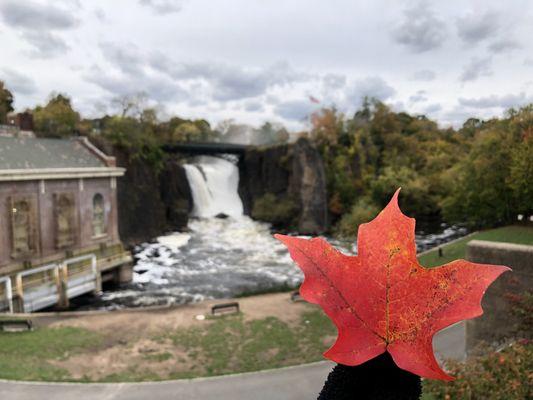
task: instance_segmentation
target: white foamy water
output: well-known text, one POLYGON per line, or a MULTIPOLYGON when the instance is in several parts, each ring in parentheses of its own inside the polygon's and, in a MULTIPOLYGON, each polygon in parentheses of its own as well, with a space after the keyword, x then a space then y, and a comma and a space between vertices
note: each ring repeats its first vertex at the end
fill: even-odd
POLYGON ((207 156, 201 156, 196 158, 193 163, 184 165, 189 183, 191 187, 194 205, 193 210, 193 215, 197 217, 213 217, 221 213, 231 216, 241 216, 243 213, 243 205, 238 193, 239 172, 237 166, 233 163, 223 158, 207 156))
POLYGON ((134 269, 134 283, 130 289, 106 293, 101 299, 106 306, 143 306, 161 304, 179 304, 204 300, 204 299, 233 297, 245 293, 262 292, 287 287, 296 287, 303 279, 302 273, 294 264, 284 246, 273 238, 268 224, 257 222, 246 216, 222 218, 196 219, 189 221, 190 239, 178 248, 161 243, 144 244, 138 247, 136 253, 137 263, 134 269))

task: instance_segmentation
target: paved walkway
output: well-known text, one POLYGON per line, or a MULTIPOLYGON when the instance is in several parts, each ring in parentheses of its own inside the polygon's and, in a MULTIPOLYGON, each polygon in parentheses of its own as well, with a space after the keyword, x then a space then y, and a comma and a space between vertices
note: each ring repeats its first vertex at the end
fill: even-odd
POLYGON ((147 383, 97 384, 58 384, 36 383, 20 383, 0 381, 0 399, 13 400, 167 400, 175 399, 196 400, 304 400, 316 398, 329 372, 334 364, 329 362, 319 362, 306 365, 259 372, 211 378, 147 383))

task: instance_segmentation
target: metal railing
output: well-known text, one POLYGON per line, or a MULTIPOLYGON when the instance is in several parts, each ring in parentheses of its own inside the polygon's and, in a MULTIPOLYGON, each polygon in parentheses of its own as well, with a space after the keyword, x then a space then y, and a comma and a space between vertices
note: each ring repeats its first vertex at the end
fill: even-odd
MULTIPOLYGON (((99 292, 101 285, 96 256, 91 254, 70 258, 61 262, 49 264, 29 270, 19 272, 15 276, 15 292, 20 302, 21 312, 34 311, 55 304, 68 303, 69 298, 94 290, 99 292), (85 263, 90 260, 89 264, 85 263)), ((9 277, 0 278, 0 283, 6 282, 6 299, 10 305, 10 312, 13 312, 13 293, 11 289, 11 281, 9 277)))

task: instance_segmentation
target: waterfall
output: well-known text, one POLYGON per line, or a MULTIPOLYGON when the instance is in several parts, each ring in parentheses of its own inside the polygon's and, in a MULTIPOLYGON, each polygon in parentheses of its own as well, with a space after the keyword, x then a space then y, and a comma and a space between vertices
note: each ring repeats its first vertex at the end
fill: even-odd
POLYGON ((222 213, 234 217, 243 215, 243 205, 238 193, 239 172, 237 166, 232 162, 222 158, 209 156, 199 156, 190 163, 184 165, 188 181, 191 188, 194 206, 193 211, 194 216, 205 218, 212 217, 222 213))

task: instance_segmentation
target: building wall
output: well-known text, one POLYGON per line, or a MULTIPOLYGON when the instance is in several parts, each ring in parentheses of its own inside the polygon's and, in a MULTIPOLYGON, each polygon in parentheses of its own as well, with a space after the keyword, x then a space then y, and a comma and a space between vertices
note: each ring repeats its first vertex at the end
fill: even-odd
POLYGON ((113 178, 96 178, 94 179, 84 179, 8 182, 0 182, 0 273, 5 272, 9 264, 31 261, 35 264, 41 263, 48 257, 57 254, 64 254, 68 250, 78 249, 101 243, 115 243, 119 241, 117 219, 116 183, 113 178), (37 248, 33 255, 14 259, 12 255, 11 212, 10 198, 14 196, 27 196, 35 199, 36 229, 38 233, 37 248), (75 239, 73 245, 59 250, 56 245, 56 216, 54 202, 54 194, 71 192, 74 200, 75 224, 75 239), (100 193, 104 197, 105 210, 106 234, 98 237, 93 237, 93 198, 96 193, 100 193))
POLYGON ((513 314, 513 297, 522 295, 533 287, 533 246, 474 240, 468 243, 466 257, 470 261, 477 263, 503 265, 510 267, 512 271, 504 273, 489 287, 482 301, 484 314, 477 318, 467 321, 467 347, 469 352, 475 352, 478 344, 482 341, 490 343, 497 343, 507 338, 523 335, 517 316, 513 314))

